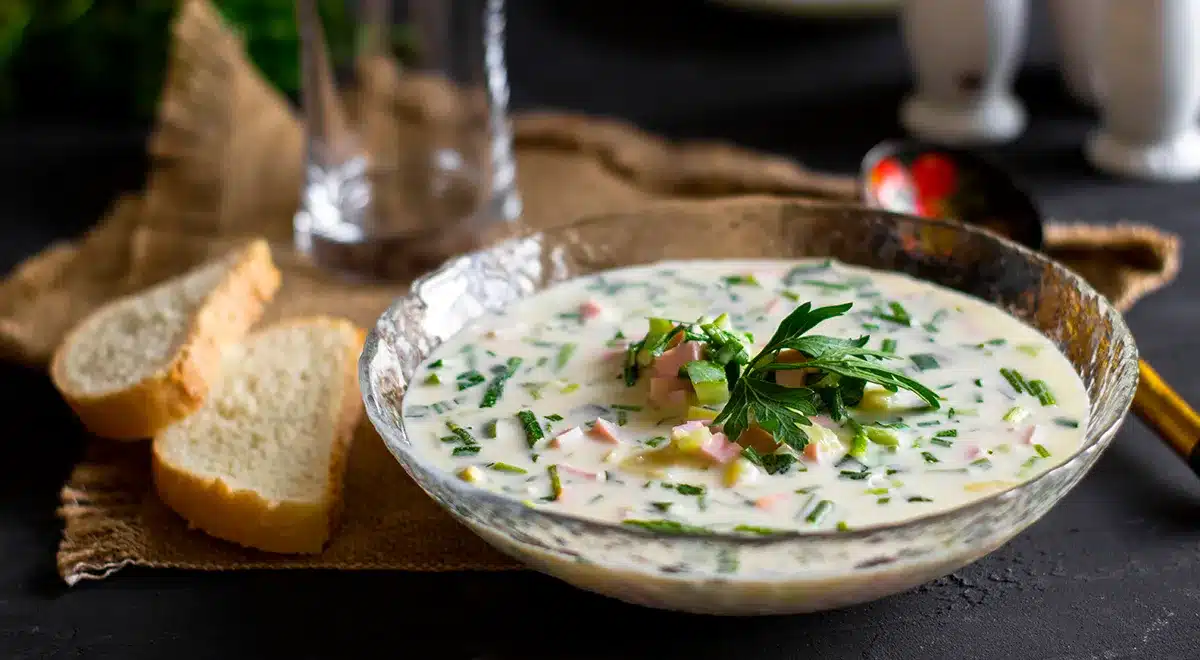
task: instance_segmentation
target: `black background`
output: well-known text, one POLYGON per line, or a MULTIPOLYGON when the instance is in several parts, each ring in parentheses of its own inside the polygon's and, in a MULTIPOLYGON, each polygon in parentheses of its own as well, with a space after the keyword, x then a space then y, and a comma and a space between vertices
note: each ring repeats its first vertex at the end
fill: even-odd
MULTIPOLYGON (((4 451, 0 456, 0 658, 268 658, 692 658, 1109 660, 1131 658, 1179 660, 1200 658, 1200 483, 1165 446, 1132 417, 1094 471, 1044 519, 997 553, 947 578, 871 605, 807 616, 742 619, 687 616, 638 608, 579 592, 537 574, 431 574, 320 572, 193 573, 128 569, 104 581, 66 589, 54 573, 57 490, 80 452, 83 435, 40 371, 0 364, 0 416, 4 451)), ((719 138, 797 158, 813 166, 848 173, 875 140, 901 135, 894 116, 910 80, 894 20, 816 21, 738 12, 696 1, 642 0, 575 1, 513 0, 509 12, 509 61, 515 108, 565 108, 621 117, 673 138, 719 138)), ((144 126, 89 122, 93 109, 83 107, 72 117, 0 126, 0 267, 5 271, 54 240, 76 235, 94 221, 118 191, 142 185, 144 126)), ((1146 221, 1189 237, 1200 218, 1200 185, 1156 185, 1113 180, 1089 169, 1079 148, 1095 117, 1066 98, 1052 64, 1052 35, 1042 15, 1036 13, 1029 57, 1016 86, 1035 118, 1023 138, 993 153, 1024 177, 1052 217, 1100 222, 1146 221)), ((1184 271, 1176 284, 1139 304, 1128 316, 1144 356, 1190 400, 1200 402, 1200 312, 1192 243, 1185 242, 1184 271)))

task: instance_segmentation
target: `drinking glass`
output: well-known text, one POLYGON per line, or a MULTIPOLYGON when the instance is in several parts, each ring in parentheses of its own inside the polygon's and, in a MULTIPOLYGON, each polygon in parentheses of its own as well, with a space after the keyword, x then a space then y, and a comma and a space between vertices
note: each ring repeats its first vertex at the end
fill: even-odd
POLYGON ((302 104, 306 135, 305 177, 301 204, 294 220, 295 246, 322 267, 370 279, 409 278, 454 254, 476 248, 492 230, 516 220, 520 213, 507 110, 508 87, 503 52, 503 0, 296 0, 296 16, 301 40, 302 104))

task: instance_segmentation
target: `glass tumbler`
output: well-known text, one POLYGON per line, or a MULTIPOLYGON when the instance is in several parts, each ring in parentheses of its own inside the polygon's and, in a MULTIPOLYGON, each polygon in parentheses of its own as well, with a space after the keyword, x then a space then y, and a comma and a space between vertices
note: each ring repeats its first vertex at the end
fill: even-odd
POLYGON ((364 279, 408 279, 456 254, 477 248, 495 230, 518 219, 520 211, 507 110, 508 87, 503 52, 503 0, 296 0, 296 16, 301 40, 302 108, 306 134, 305 178, 300 207, 294 219, 295 246, 320 266, 364 279))

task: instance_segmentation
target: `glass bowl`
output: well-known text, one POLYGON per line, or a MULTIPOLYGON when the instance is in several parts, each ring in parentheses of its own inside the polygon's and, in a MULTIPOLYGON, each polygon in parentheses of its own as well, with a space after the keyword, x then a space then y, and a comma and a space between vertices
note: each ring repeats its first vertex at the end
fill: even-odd
POLYGON ((639 211, 590 218, 552 230, 528 234, 452 260, 414 282, 410 293, 394 302, 369 333, 360 362, 360 382, 368 415, 393 455, 421 488, 450 514, 496 548, 535 569, 587 590, 646 606, 690 612, 733 615, 796 613, 841 607, 901 592, 956 570, 988 554, 1039 519, 1083 477, 1111 441, 1128 410, 1137 384, 1137 348, 1119 313, 1084 280, 1056 262, 987 231, 954 223, 841 205, 742 197, 732 201, 651 206, 639 211), (432 349, 475 318, 567 279, 621 266, 687 258, 795 258, 827 256, 852 264, 909 274, 992 302, 1041 331, 1066 355, 1086 384, 1092 409, 1083 445, 1067 461, 1027 482, 955 509, 897 523, 840 532, 791 532, 762 537, 715 534, 665 534, 524 506, 520 501, 473 486, 437 468, 412 451, 401 417, 401 398, 417 366, 432 349))

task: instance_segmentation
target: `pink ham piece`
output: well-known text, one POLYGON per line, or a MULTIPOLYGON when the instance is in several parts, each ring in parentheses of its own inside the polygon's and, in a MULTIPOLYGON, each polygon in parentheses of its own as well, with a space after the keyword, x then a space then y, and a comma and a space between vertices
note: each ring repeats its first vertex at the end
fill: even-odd
POLYGON ((692 420, 680 425, 672 427, 672 437, 680 436, 703 427, 705 425, 699 420, 692 420))
POLYGON ((804 458, 813 463, 821 463, 822 453, 818 442, 811 441, 804 447, 803 454, 804 458))
POLYGON ((680 368, 692 361, 701 360, 703 344, 696 341, 687 341, 665 352, 653 362, 654 376, 661 377, 677 377, 680 368))
POLYGON ((592 300, 588 300, 581 304, 579 308, 579 313, 583 319, 592 319, 598 317, 603 311, 602 307, 596 302, 592 300))
POLYGON ((584 439, 584 433, 580 427, 573 427, 553 437, 548 444, 549 447, 557 449, 580 442, 584 439))
POLYGON ((605 442, 613 444, 621 444, 618 427, 611 422, 602 418, 597 418, 591 430, 592 434, 598 437, 605 442))
POLYGON ((982 455, 982 449, 976 444, 971 444, 966 447, 965 454, 966 459, 971 460, 975 459, 982 455))
POLYGON ((718 432, 719 433, 713 433, 711 437, 703 443, 700 449, 700 453, 707 457, 715 463, 724 465, 734 460, 740 455, 742 450, 741 446, 736 443, 729 441, 726 435, 718 432))
POLYGON ((691 386, 685 379, 674 377, 651 377, 649 398, 652 403, 658 407, 662 408, 680 405, 686 402, 686 390, 691 386))
POLYGON ((558 469, 563 472, 579 477, 591 480, 603 480, 605 472, 592 472, 566 464, 559 464, 558 469))
POLYGON ((759 509, 766 510, 770 510, 789 497, 789 493, 785 492, 781 492, 761 497, 754 502, 754 506, 759 509))
POLYGON ((1031 445, 1036 443, 1038 438, 1039 432, 1041 428, 1040 426, 1035 424, 1024 430, 1022 434, 1022 441, 1024 444, 1031 445))

